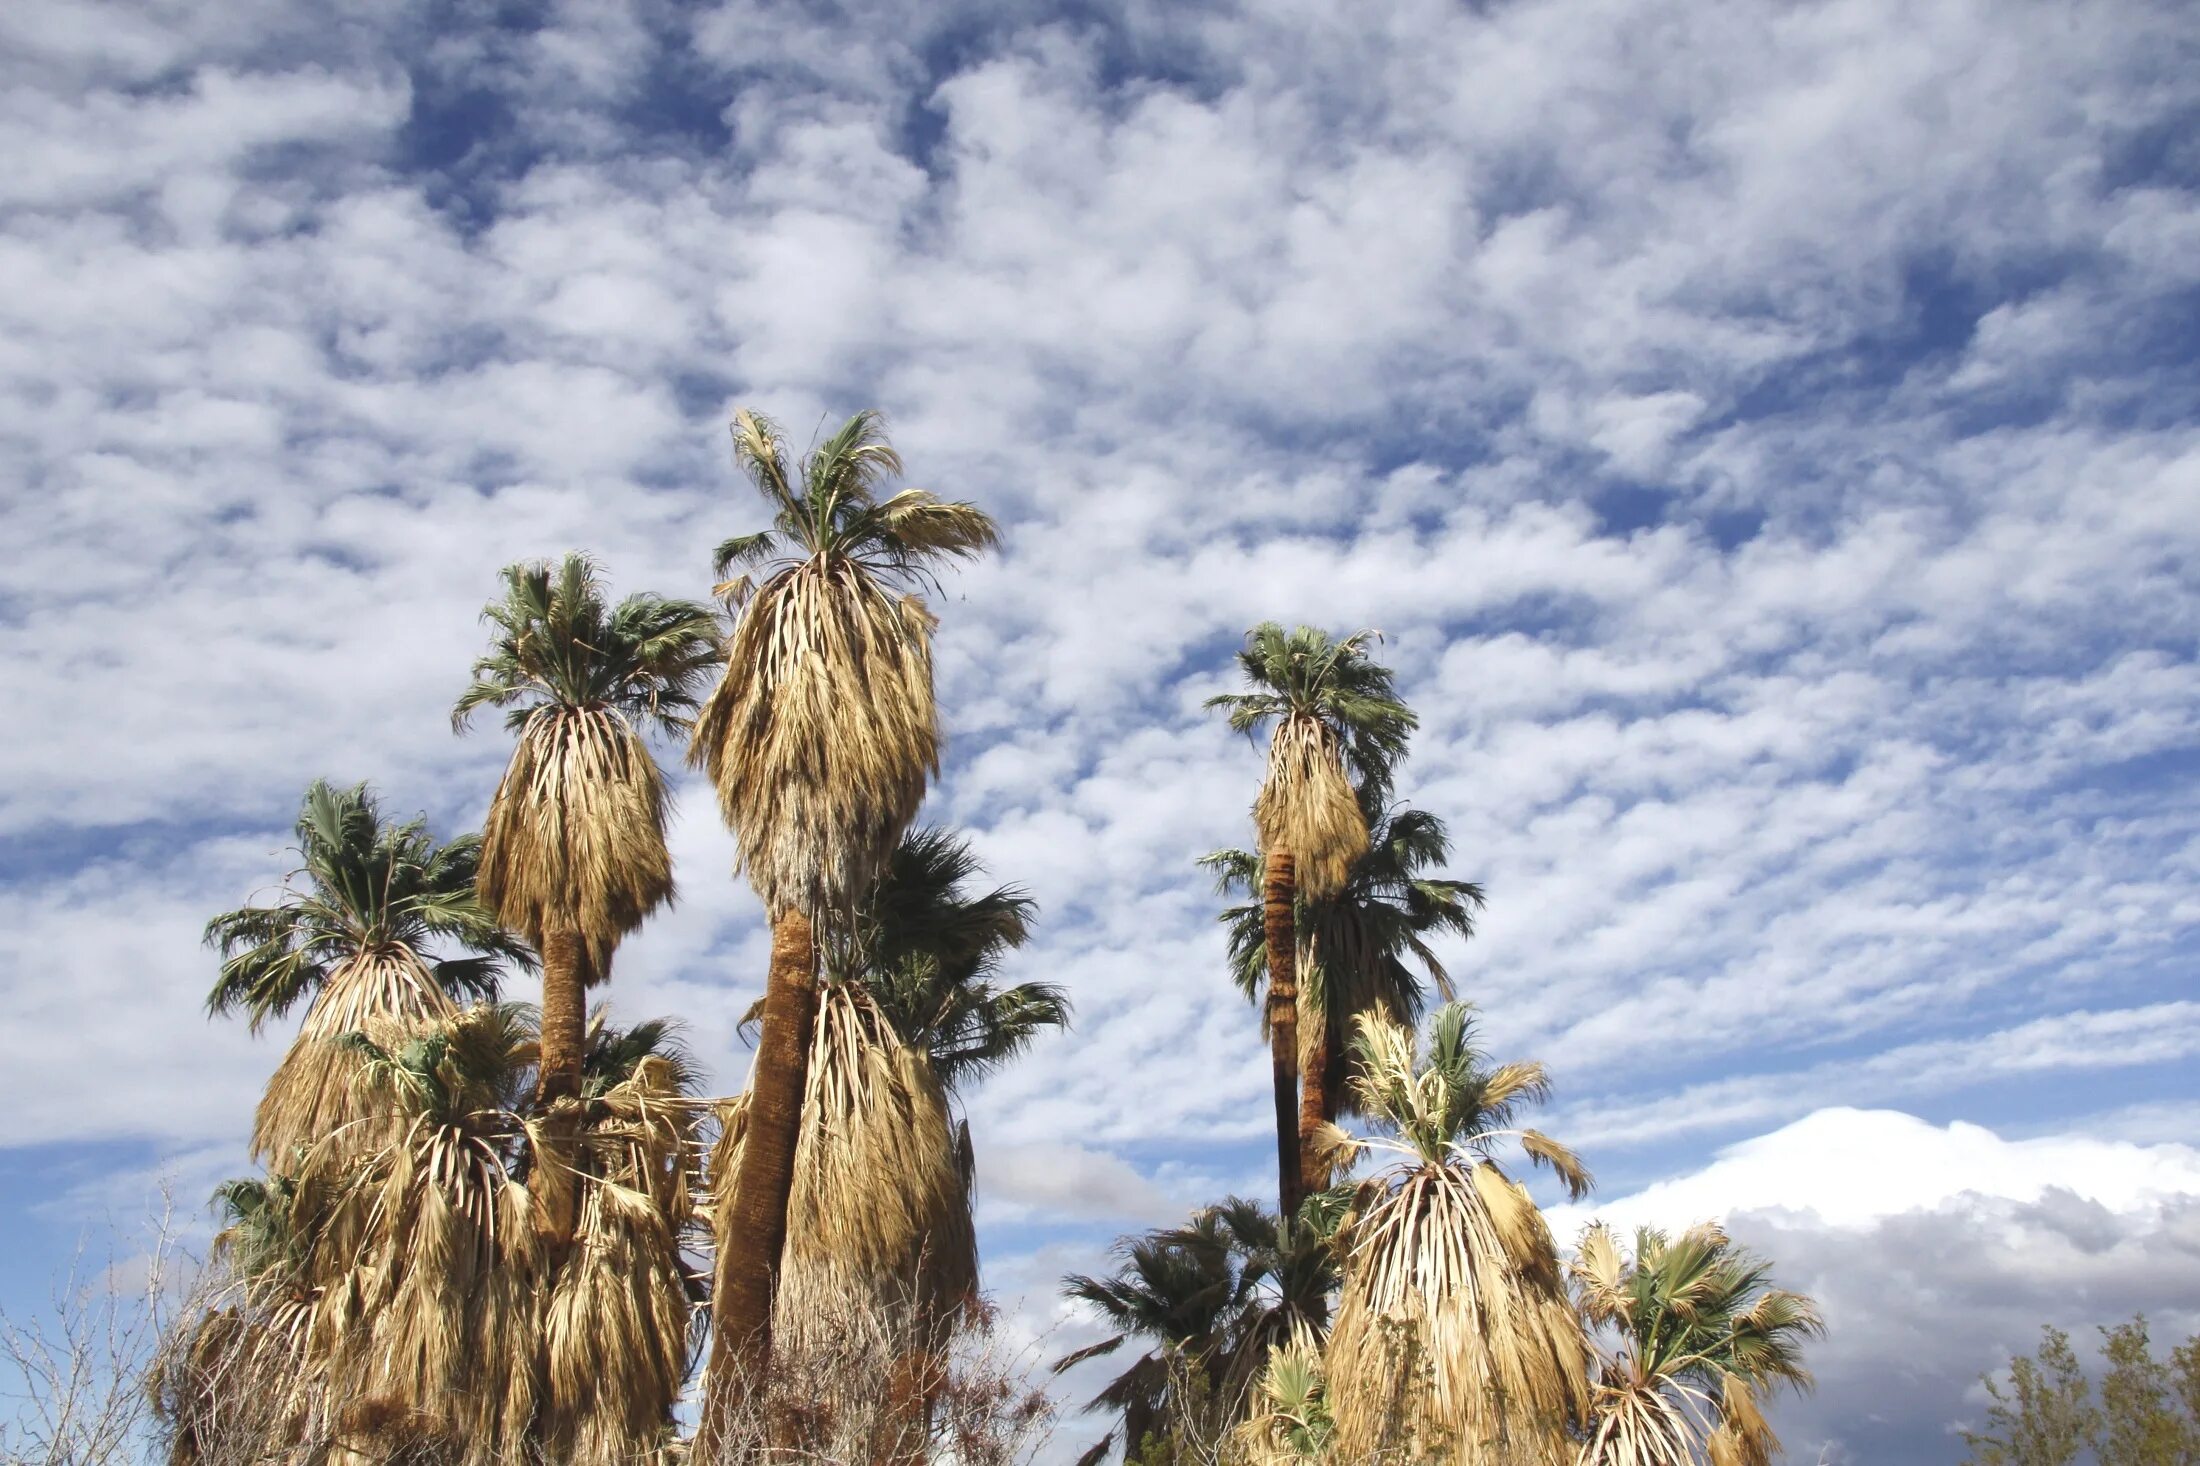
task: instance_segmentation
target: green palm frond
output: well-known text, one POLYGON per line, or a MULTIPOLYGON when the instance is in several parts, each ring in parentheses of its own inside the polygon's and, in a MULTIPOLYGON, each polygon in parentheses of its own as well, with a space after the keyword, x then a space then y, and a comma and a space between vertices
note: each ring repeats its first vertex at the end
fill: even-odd
POLYGON ((561 560, 514 564, 503 569, 504 597, 485 606, 481 619, 492 628, 491 650, 474 664, 473 680, 456 701, 452 715, 454 729, 463 730, 476 710, 485 706, 505 708, 507 728, 521 730, 540 708, 610 709, 632 723, 653 723, 671 735, 685 733, 720 655, 722 628, 709 606, 641 593, 607 605, 597 564, 585 554, 569 553, 561 560))
POLYGON ((1636 1230, 1631 1250, 1601 1221, 1585 1229, 1570 1272, 1577 1308, 1606 1340, 1599 1362, 1595 1426, 1580 1458, 1584 1466, 1648 1466, 1705 1452, 1711 1460, 1766 1461, 1780 1449, 1759 1409, 1760 1396, 1782 1387, 1809 1389, 1812 1378, 1802 1362, 1803 1346, 1823 1333, 1822 1318, 1810 1298, 1771 1286, 1769 1264, 1735 1243, 1714 1223, 1700 1223, 1676 1235, 1649 1226, 1636 1230))
POLYGON ((295 828, 301 864, 270 902, 216 915, 205 927, 205 942, 220 953, 223 965, 206 1004, 213 1015, 245 1010, 255 1031, 322 989, 343 965, 376 956, 396 956, 410 962, 428 961, 435 980, 453 997, 492 997, 507 966, 532 967, 533 952, 495 922, 474 894, 481 842, 471 834, 437 845, 422 818, 391 825, 366 783, 340 788, 323 780, 308 787, 295 828), (430 962, 428 951, 439 942, 471 949, 471 954, 430 962))

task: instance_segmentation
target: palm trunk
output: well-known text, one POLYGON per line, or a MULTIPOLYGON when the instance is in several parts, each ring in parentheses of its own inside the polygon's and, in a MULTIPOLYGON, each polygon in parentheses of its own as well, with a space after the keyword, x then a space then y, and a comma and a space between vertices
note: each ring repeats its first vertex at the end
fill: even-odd
POLYGON ((772 955, 756 1057, 752 1069, 747 1120, 732 1197, 731 1245, 722 1248, 716 1261, 713 1304, 713 1348, 697 1445, 699 1461, 714 1462, 722 1434, 741 1420, 770 1363, 773 1302, 785 1234, 816 1010, 816 956, 811 921, 803 911, 792 909, 779 913, 772 926, 772 955))
POLYGON ((536 1108, 543 1121, 542 1150, 531 1176, 531 1187, 540 1211, 544 1236, 555 1250, 569 1244, 577 1222, 575 1174, 579 1116, 574 1103, 580 1094, 585 1040, 586 987, 589 971, 586 945, 575 928, 564 925, 545 932, 541 950, 543 988, 540 1021, 536 1108))
POLYGON ((1280 1215, 1287 1220, 1295 1215, 1301 1194, 1299 1127, 1295 911, 1295 861, 1290 851, 1272 849, 1266 857, 1263 885, 1263 914, 1269 976, 1268 1007, 1278 1151, 1280 1215))
POLYGON ((1298 1140, 1302 1195, 1309 1195, 1326 1189, 1329 1180, 1326 1168, 1317 1160, 1317 1139, 1321 1126, 1332 1119, 1333 1102, 1328 1087, 1330 1064, 1330 1027, 1326 1013, 1308 1013, 1308 1020, 1313 1026, 1301 1077, 1302 1086, 1298 1117, 1298 1140))

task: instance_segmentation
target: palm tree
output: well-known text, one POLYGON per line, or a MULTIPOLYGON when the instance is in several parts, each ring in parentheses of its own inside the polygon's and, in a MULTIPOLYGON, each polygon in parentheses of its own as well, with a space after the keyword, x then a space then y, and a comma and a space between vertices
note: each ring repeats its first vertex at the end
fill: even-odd
POLYGON ((582 1082, 583 1121, 577 1158, 580 1186, 575 1245, 557 1272, 544 1317, 549 1388, 542 1438, 547 1460, 616 1461, 650 1458, 673 1440, 673 1411, 695 1353, 691 1326, 699 1281, 690 1277, 682 1257, 683 1236, 697 1217, 696 1073, 672 1021, 656 1018, 619 1030, 599 1010, 591 1015, 582 1082))
POLYGON ((915 489, 879 496, 901 467, 875 412, 858 412, 796 468, 774 424, 743 409, 732 422, 736 455, 773 511, 772 528, 724 541, 713 562, 721 578, 740 565, 762 569, 761 583, 745 572, 717 587, 737 615, 723 678, 698 720, 689 758, 712 778, 745 871, 772 922, 772 954, 732 1220, 742 1244, 719 1255, 714 1300, 715 1346, 705 1409, 704 1453, 740 1382, 770 1360, 773 1290, 787 1223, 816 1001, 815 921, 844 922, 870 892, 938 768, 939 733, 929 645, 934 620, 916 593, 944 560, 974 557, 997 542, 997 528, 981 510, 915 489))
POLYGON ((1821 1317, 1809 1297, 1769 1286, 1769 1266, 1732 1242, 1716 1224, 1699 1224, 1674 1237, 1659 1229, 1638 1228, 1631 1259, 1611 1228, 1599 1222, 1586 1229, 1571 1270, 1578 1307, 1589 1324, 1615 1340, 1600 1352, 1593 1404, 1593 1426, 1577 1457, 1577 1466, 1689 1466, 1706 1459, 1714 1466, 1768 1466, 1781 1449, 1760 1411, 1761 1393, 1787 1385, 1808 1389, 1812 1379, 1801 1363, 1802 1343, 1823 1333, 1821 1317))
MULTIPOLYGON (((1360 795, 1370 832, 1369 848, 1352 865, 1344 887, 1325 899, 1300 899, 1296 909, 1300 1099, 1298 1126, 1301 1187, 1309 1196, 1329 1184, 1317 1141, 1323 1124, 1336 1121, 1349 1102, 1346 1071, 1353 1023, 1365 1012, 1416 1029, 1427 999, 1422 975, 1448 1001, 1454 996, 1449 976, 1429 941, 1445 931, 1470 940, 1485 896, 1479 885, 1426 873, 1449 859, 1449 838, 1438 816, 1400 804, 1384 806, 1360 795)), ((1219 917, 1227 929, 1232 976, 1250 1001, 1258 998, 1268 965, 1263 907, 1255 900, 1227 908, 1219 917)), ((1217 890, 1227 896, 1258 897, 1262 863, 1252 851, 1216 850, 1200 862, 1215 873, 1217 890)))
POLYGON ((1516 1138, 1533 1161, 1550 1166, 1577 1199, 1591 1179, 1571 1152, 1535 1130, 1513 1128, 1519 1107, 1548 1098, 1549 1080, 1539 1063, 1490 1064, 1476 1045, 1469 1006, 1453 1003, 1441 1008, 1432 1020, 1426 1062, 1417 1063, 1412 1032, 1370 1014, 1359 1018, 1353 1086, 1358 1107, 1394 1133, 1390 1140, 1357 1140, 1332 1126, 1325 1133, 1333 1159, 1344 1164, 1367 1152, 1388 1152, 1397 1162, 1351 1187, 1339 1243, 1346 1256, 1342 1296, 1326 1359, 1339 1446, 1349 1460, 1394 1447, 1466 1461, 1497 1458, 1554 1461, 1588 1411, 1587 1340, 1570 1304, 1557 1253, 1541 1214, 1524 1188, 1506 1176, 1489 1152, 1501 1139, 1516 1138))
POLYGON ((640 731, 650 725, 667 734, 684 733, 718 646, 716 615, 700 604, 636 593, 609 607, 593 561, 570 553, 559 563, 512 564, 502 572, 506 593, 482 612, 492 630, 491 647, 453 708, 453 729, 462 730, 480 706, 502 707, 518 742, 492 802, 483 840, 479 881, 484 904, 533 943, 544 960, 537 1104, 546 1109, 546 1161, 536 1174, 549 1236, 562 1245, 574 1226, 570 1105, 581 1089, 588 988, 608 979, 615 945, 675 893, 665 837, 670 791, 640 731))
POLYGON ((264 1438, 337 1444, 355 1459, 427 1459, 459 1466, 530 1460, 649 1460, 670 1439, 673 1407, 688 1365, 689 1283, 679 1257, 693 1143, 687 1066, 661 1021, 621 1032, 593 1024, 576 1155, 580 1245, 557 1267, 533 1222, 526 1176, 542 1164, 539 1121, 525 1112, 538 1045, 530 1010, 521 1005, 476 1005, 389 1048, 360 1032, 345 1036, 367 1098, 391 1118, 374 1145, 351 1152, 343 1171, 230 1183, 217 1194, 232 1218, 221 1247, 244 1286, 245 1307, 201 1328, 209 1341, 242 1333, 251 1368, 231 1377, 227 1392, 200 1390, 199 1420, 257 1411, 264 1438))
MULTIPOLYGON (((785 1251, 774 1310, 776 1351, 830 1359, 851 1308, 894 1321, 906 1334, 896 1353, 929 1372, 977 1289, 976 1239, 971 1219, 973 1164, 967 1124, 954 1119, 951 1098, 958 1087, 1014 1057, 1044 1029, 1066 1024, 1070 1006, 1058 987, 1036 982, 998 988, 992 980, 1004 955, 1026 941, 1034 902, 1017 887, 972 888, 982 870, 963 838, 927 827, 904 836, 860 916, 839 939, 823 943, 826 965, 810 1052, 785 1251)), ((732 1105, 712 1169, 721 1198, 717 1213, 720 1251, 738 1247, 732 1203, 753 1097, 732 1105)))
POLYGON ((1276 1115, 1281 1213, 1295 1214, 1302 1191, 1299 1129, 1295 906, 1300 894, 1317 901, 1340 891, 1370 838, 1360 792, 1380 803, 1417 719, 1395 695, 1392 674, 1367 656, 1365 647, 1377 634, 1363 631, 1339 640, 1304 625, 1289 632, 1273 622, 1252 629, 1237 662, 1252 692, 1215 696, 1206 706, 1227 711, 1230 728, 1252 736, 1272 721, 1267 769, 1253 810, 1263 863, 1261 893, 1269 982, 1267 1011, 1276 1115))
POLYGON ((345 1041, 361 1060, 363 1087, 401 1122, 391 1142, 361 1155, 310 1244, 327 1277, 309 1335, 330 1393, 347 1407, 353 1430, 383 1460, 422 1450, 466 1466, 518 1459, 533 1446, 542 1393, 540 1343, 547 1262, 522 1173, 528 1121, 520 1112, 535 1041, 525 1010, 515 1005, 476 1006, 391 1050, 360 1034, 345 1041))
POLYGON ((1080 1457, 1080 1466, 1095 1466, 1119 1439, 1125 1461, 1139 1458, 1148 1438, 1219 1437, 1246 1409, 1275 1352, 1295 1345, 1317 1348, 1327 1326, 1337 1275, 1329 1241, 1303 1220, 1285 1226, 1255 1202, 1233 1197, 1199 1211, 1185 1224, 1117 1240, 1118 1267, 1107 1277, 1072 1275, 1063 1280, 1064 1295, 1094 1307, 1113 1331, 1107 1338, 1063 1357, 1051 1367, 1058 1374, 1090 1359, 1112 1355, 1136 1339, 1151 1346, 1086 1404, 1087 1412, 1114 1412, 1122 1423, 1080 1457))
POLYGON ((273 1075, 255 1114, 253 1157, 294 1168, 302 1151, 340 1135, 344 1146, 368 1140, 359 1130, 370 1114, 352 1083, 354 1063, 332 1040, 356 1030, 389 1044, 456 1013, 455 997, 493 997, 503 963, 532 966, 532 955, 497 924, 474 897, 481 842, 470 834, 437 846, 420 818, 391 826, 365 783, 342 789, 318 780, 305 793, 295 829, 302 863, 271 902, 219 914, 206 925, 205 940, 223 956, 219 976, 207 1002, 213 1015, 244 1009, 254 1031, 311 997, 303 1027, 273 1075), (437 942, 471 950, 468 955, 433 956, 437 942))

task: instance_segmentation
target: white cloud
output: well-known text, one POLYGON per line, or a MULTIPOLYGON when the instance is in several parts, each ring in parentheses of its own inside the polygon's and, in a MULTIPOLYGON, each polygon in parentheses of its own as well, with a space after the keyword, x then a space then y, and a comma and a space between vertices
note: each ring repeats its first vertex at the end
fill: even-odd
POLYGON ((2073 1131, 2013 1140, 1971 1123, 1937 1126, 1898 1112, 1830 1109, 1721 1151, 1708 1165, 1607 1203, 1553 1209, 1553 1230, 1570 1238, 1591 1214, 1621 1225, 1678 1228, 1717 1217, 1739 1241, 1770 1258, 1776 1283, 1811 1294, 1823 1308, 1829 1334, 1807 1351, 1819 1388, 1810 1397, 1783 1396, 1773 1418, 1793 1458, 1898 1466, 1950 1459, 1953 1430, 1983 1418, 1976 1378, 2035 1346, 2041 1325, 2057 1324, 2089 1342, 2093 1330, 2146 1310, 2161 1337, 2183 1338, 2200 1329, 2200 1152, 2184 1144, 2135 1144, 2073 1131))
MULTIPOLYGON (((1197 712, 1242 628, 1266 616, 1375 627, 1424 721, 1404 791, 1451 822, 1457 869, 1493 893, 1479 941, 1443 954, 1504 1052, 1536 1053, 1607 1145, 1650 1109, 1695 1133, 2051 1071, 2077 1115, 2091 1074, 2158 1079, 2189 1058, 2183 988, 2200 922, 2194 624, 2200 448, 2176 354, 2156 342, 2190 287, 2194 196, 2148 156, 2191 100, 2168 55, 2178 7, 1813 6, 1403 4, 1346 21, 1315 6, 1122 11, 1074 28, 987 7, 819 24, 797 6, 566 7, 524 34, 406 11, 347 23, 298 6, 20 5, 7 9, 0 232, 0 652, 11 690, 0 751, 10 1143, 152 1134, 189 1146, 237 1136, 273 1049, 194 1016, 209 971, 195 926, 279 871, 279 831, 307 778, 365 776, 450 829, 480 817, 504 741, 445 730, 497 565, 585 544, 623 587, 700 592, 708 547, 759 513, 728 467, 721 418, 734 400, 774 410, 799 440, 830 414, 882 403, 919 481, 999 511, 1007 551, 943 586, 940 664, 951 760, 931 807, 1043 902, 1044 929, 1018 971, 1070 985, 1079 1023, 971 1097, 981 1156, 1075 1138, 1065 1205, 1138 1209, 1230 1171, 1267 1122, 1255 1015, 1228 989, 1196 853, 1245 838, 1259 755, 1197 712), (1615 489, 1657 522, 1619 533, 1604 515, 1615 489)), ((721 1087, 746 1068, 731 1030, 762 972, 761 937, 706 798, 691 790, 676 835, 684 901, 620 955, 621 1012, 679 1011, 721 1087)))

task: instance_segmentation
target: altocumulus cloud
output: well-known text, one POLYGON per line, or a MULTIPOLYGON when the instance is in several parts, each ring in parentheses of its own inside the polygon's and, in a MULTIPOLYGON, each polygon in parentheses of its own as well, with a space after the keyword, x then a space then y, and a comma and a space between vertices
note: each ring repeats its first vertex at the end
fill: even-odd
MULTIPOLYGON (((1376 627, 1425 723, 1403 790, 1442 815, 1493 904, 1476 943, 1444 954, 1501 1053, 1543 1056, 1608 1190, 1731 1213, 1838 1310, 1939 1245, 1978 1268, 1947 1273, 1929 1338, 1846 1325, 1789 1430, 1875 1461, 1944 1459, 1967 1379, 2041 1320, 2123 1308, 2086 1270, 2163 1258, 2190 1229, 2191 1170, 2167 1170, 2154 1199, 1980 1185, 1923 1199, 1899 1179, 2031 1144, 2043 1175, 2080 1163, 2097 1113, 2186 1115, 2194 1026, 2200 489, 2194 25, 2181 5, 1612 4, 1091 6, 1058 20, 999 6, 850 7, 828 24, 798 5, 393 6, 346 21, 278 0, 214 7, 21 0, 0 12, 0 482, 0 650, 10 686, 0 747, 0 1081, 13 1116, 8 1206, 100 1191, 92 1173, 235 1148, 274 1043, 202 1023, 198 922, 282 874, 286 818, 308 778, 366 778, 450 831, 478 821, 500 761, 496 737, 445 730, 497 566, 584 545, 621 587, 700 592, 708 546, 757 519, 725 460, 724 412, 753 403, 794 428, 878 403, 921 481, 999 511, 1008 550, 943 587, 942 674, 951 762, 931 805, 1045 906, 1026 972, 1071 986, 1079 1025, 972 1096, 998 1281, 1039 1322, 1056 1272, 1096 1267, 1105 1232, 1262 1179, 1263 1063, 1251 1015, 1227 986, 1196 853, 1242 839, 1257 757, 1198 713, 1241 629, 1264 616, 1376 627), (1884 1213, 1841 1225, 1721 1168, 1720 1145, 1776 1161, 1886 1103, 1884 1213), (1874 1360, 1961 1340, 1892 1394, 1874 1360)), ((674 838, 685 899, 620 955, 619 1008, 684 1013, 718 1085, 737 1085, 763 941, 706 797, 689 787, 674 838)))

